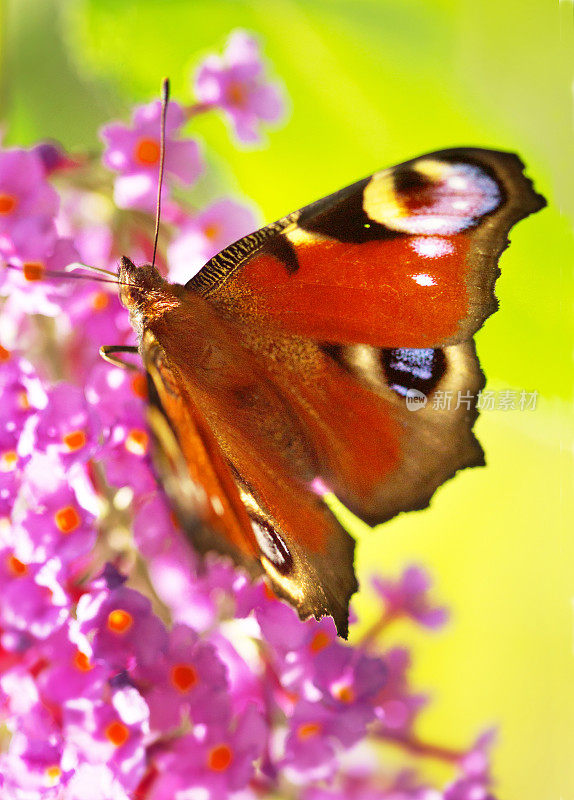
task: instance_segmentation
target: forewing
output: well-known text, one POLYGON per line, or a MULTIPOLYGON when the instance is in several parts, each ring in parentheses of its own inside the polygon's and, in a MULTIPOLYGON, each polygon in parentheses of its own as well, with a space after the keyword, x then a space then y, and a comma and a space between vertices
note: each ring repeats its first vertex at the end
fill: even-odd
POLYGON ((546 204, 522 173, 522 162, 513 154, 477 149, 452 149, 429 154, 375 174, 242 239, 216 256, 186 285, 220 307, 228 317, 325 342, 340 344, 364 344, 387 348, 435 348, 468 340, 496 308, 494 290, 498 257, 507 244, 507 234, 514 223, 546 204))

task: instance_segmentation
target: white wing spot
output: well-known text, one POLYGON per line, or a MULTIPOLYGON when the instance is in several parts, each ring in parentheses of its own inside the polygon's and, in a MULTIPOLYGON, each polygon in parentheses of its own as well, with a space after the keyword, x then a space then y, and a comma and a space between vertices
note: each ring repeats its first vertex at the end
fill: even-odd
POLYGON ((450 188, 458 190, 465 190, 468 186, 468 180, 461 176, 453 175, 449 177, 448 176, 447 181, 450 188))
POLYGON ((411 248, 420 256, 426 258, 436 258, 453 253, 454 249, 453 246, 447 239, 436 237, 417 237, 411 241, 411 248))
POLYGON ((414 281, 418 284, 422 286, 428 286, 435 285, 435 281, 433 277, 427 274, 421 273, 423 274, 418 274, 411 276, 414 281))

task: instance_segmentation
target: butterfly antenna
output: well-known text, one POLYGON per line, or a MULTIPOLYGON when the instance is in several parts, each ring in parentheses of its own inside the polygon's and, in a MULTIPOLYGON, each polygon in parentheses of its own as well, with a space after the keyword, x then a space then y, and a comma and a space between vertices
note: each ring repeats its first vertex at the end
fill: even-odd
MULTIPOLYGON (((104 274, 112 277, 113 278, 117 278, 117 274, 109 270, 91 265, 84 264, 80 262, 73 262, 65 267, 65 272, 71 272, 78 269, 83 269, 92 271, 104 274)), ((80 277, 78 276, 72 276, 75 277, 80 277)))
POLYGON ((161 102, 162 100, 160 144, 160 158, 157 199, 156 208, 156 216, 153 251, 152 266, 155 266, 157 247, 159 232, 161 209, 161 197, 165 159, 165 144, 166 118, 169 99, 170 88, 169 79, 165 78, 162 83, 161 102))
MULTIPOLYGON (((40 275, 32 277, 33 280, 40 280, 45 277, 51 278, 80 279, 117 285, 124 285, 118 279, 116 274, 103 269, 91 267, 81 264, 70 265, 64 270, 53 270, 43 269, 40 275), (100 278, 87 275, 74 274, 69 267, 89 269, 93 269, 98 272, 111 275, 113 279, 100 278)), ((8 263, 4 267, 18 272, 26 277, 26 270, 19 266, 8 263)))

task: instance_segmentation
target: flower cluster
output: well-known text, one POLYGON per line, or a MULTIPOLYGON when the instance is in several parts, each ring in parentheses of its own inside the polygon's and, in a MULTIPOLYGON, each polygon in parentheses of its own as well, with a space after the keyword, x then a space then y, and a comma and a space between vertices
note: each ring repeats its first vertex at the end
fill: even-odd
MULTIPOLYGON (((381 609, 380 619, 354 648, 338 639, 331 619, 301 621, 293 610, 271 594, 263 581, 254 583, 224 558, 208 557, 200 562, 183 537, 151 472, 145 414, 145 377, 98 361, 100 344, 134 344, 133 334, 112 285, 105 279, 70 280, 52 275, 76 261, 113 268, 122 251, 141 261, 149 259, 153 244, 153 201, 158 172, 160 107, 156 102, 134 110, 131 127, 115 122, 103 128, 105 176, 88 157, 67 155, 56 144, 0 151, 0 293, 4 296, 0 329, 0 794, 19 800, 252 800, 268 796, 314 800, 489 800, 488 733, 467 750, 456 751, 420 741, 413 728, 426 699, 414 692, 409 681, 410 652, 400 648, 382 649, 381 634, 394 619, 407 616, 420 625, 438 627, 446 613, 431 602, 426 572, 410 566, 397 581, 377 579, 374 587, 381 609), (383 745, 443 760, 452 765, 452 779, 445 788, 430 787, 413 773, 387 767, 377 754, 383 745)), ((223 56, 206 58, 195 79, 197 102, 186 107, 173 102, 168 106, 165 203, 169 241, 160 241, 159 266, 176 280, 255 225, 250 210, 230 198, 221 198, 204 209, 191 209, 183 193, 204 169, 200 145, 182 130, 195 115, 217 109, 228 116, 239 139, 255 141, 261 125, 281 115, 281 95, 266 79, 256 40, 242 32, 233 33, 223 56)))

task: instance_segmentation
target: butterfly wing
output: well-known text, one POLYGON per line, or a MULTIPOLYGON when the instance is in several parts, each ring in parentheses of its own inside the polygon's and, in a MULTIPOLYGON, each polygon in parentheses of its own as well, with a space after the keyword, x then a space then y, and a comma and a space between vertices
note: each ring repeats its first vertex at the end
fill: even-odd
MULTIPOLYGON (((289 598, 303 616, 332 614, 341 633, 346 633, 348 599, 357 586, 352 568, 353 544, 320 498, 330 488, 357 514, 372 524, 406 510, 425 506, 438 486, 461 467, 483 463, 482 451, 472 434, 476 394, 484 383, 471 337, 496 306, 493 288, 510 226, 545 203, 532 189, 516 156, 479 150, 451 150, 424 156, 361 181, 233 244, 209 262, 187 285, 189 298, 204 299, 229 333, 219 345, 234 368, 210 370, 208 385, 187 353, 181 322, 195 318, 191 308, 162 340, 164 366, 154 378, 162 411, 189 472, 197 449, 210 455, 218 445, 219 498, 232 498, 237 519, 239 495, 252 527, 240 523, 247 561, 255 549, 277 592, 289 598), (405 399, 416 390, 427 402, 414 413, 405 399), (199 444, 188 434, 190 408, 199 434, 199 444), (449 395, 453 403, 438 402, 449 395)), ((222 524, 222 535, 234 538, 222 524)))

